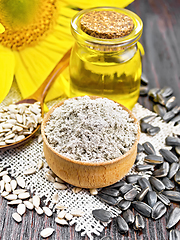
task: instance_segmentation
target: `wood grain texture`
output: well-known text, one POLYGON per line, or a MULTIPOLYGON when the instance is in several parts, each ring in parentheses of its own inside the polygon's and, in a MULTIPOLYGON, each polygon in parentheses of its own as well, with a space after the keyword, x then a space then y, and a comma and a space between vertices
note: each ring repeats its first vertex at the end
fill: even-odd
MULTIPOLYGON (((172 87, 175 95, 180 103, 180 34, 180 0, 136 0, 127 8, 137 13, 143 21, 144 25, 144 29, 141 41, 145 49, 145 55, 143 59, 143 71, 149 79, 149 87, 162 87, 167 85, 172 87)), ((54 217, 39 216, 33 211, 28 211, 23 217, 23 221, 19 224, 15 223, 11 216, 16 210, 15 208, 7 206, 7 201, 0 198, 0 240, 35 240, 42 239, 39 234, 42 229, 50 226, 55 228, 55 233, 48 239, 55 240, 88 240, 88 237, 81 237, 80 233, 75 232, 74 227, 60 227, 54 223, 54 217)), ((167 217, 167 215, 158 221, 154 221, 151 219, 146 219, 146 227, 141 233, 131 230, 125 237, 118 232, 115 220, 111 223, 104 230, 99 237, 93 239, 98 240, 105 236, 110 236, 114 239, 121 240, 168 240, 168 233, 165 228, 167 217)), ((144 106, 152 110, 152 104, 147 97, 140 97, 139 102, 144 106)), ((180 224, 177 224, 176 229, 180 230, 180 224)))

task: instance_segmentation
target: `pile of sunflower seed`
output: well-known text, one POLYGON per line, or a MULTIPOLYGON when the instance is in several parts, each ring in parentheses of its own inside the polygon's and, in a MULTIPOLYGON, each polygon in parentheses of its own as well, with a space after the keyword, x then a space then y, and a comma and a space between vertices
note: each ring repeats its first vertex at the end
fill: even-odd
MULTIPOLYGON (((147 78, 144 74, 142 74, 141 79, 140 96, 144 96, 148 95, 150 100, 152 100, 154 104, 153 108, 154 112, 158 114, 165 122, 169 122, 170 121, 174 123, 176 126, 176 124, 180 124, 180 106, 177 105, 177 101, 175 96, 173 96, 173 89, 170 87, 166 86, 161 89, 159 88, 153 88, 149 90, 148 86, 148 82, 149 82, 147 78)), ((147 129, 145 129, 145 132, 149 133, 151 135, 155 135, 158 131, 158 129, 153 129, 149 132, 148 128, 149 129, 153 127, 149 125, 143 127, 147 129)))
MULTIPOLYGON (((22 216, 26 213, 27 209, 36 211, 38 215, 42 215, 44 213, 47 217, 51 217, 53 215, 53 211, 48 207, 43 205, 40 197, 36 195, 32 195, 25 187, 26 185, 25 181, 23 177, 19 176, 15 179, 11 178, 7 170, 0 168, 0 192, 1 196, 8 200, 8 206, 17 206, 16 212, 12 213, 12 218, 19 224, 22 220, 22 216)), ((56 192, 52 197, 52 202, 55 204, 54 209, 57 213, 55 220, 56 223, 60 225, 69 225, 69 221, 71 221, 73 217, 82 217, 85 213, 79 209, 73 209, 69 211, 66 206, 61 205, 59 202, 59 196, 56 192)), ((67 188, 64 181, 57 177, 52 171, 45 167, 45 178, 49 181, 53 182, 54 188, 58 190, 63 190, 67 188)), ((44 238, 49 236, 54 233, 54 228, 46 228, 41 231, 40 235, 44 238)), ((36 173, 36 169, 32 167, 24 171, 24 175, 31 175, 36 173)), ((40 169, 44 166, 43 165, 42 161, 39 161, 37 168, 40 169)))
POLYGON ((12 104, 8 106, 4 107, 0 109, 0 146, 2 146, 14 143, 19 141, 23 139, 28 135, 32 133, 37 126, 37 125, 41 123, 42 119, 41 114, 41 110, 40 103, 38 102, 33 103, 35 104, 30 104, 24 103, 16 105, 17 104, 12 104))
MULTIPOLYGON (((150 142, 146 142, 143 144, 138 144, 137 155, 135 167, 137 172, 147 171, 147 169, 150 173, 149 177, 144 177, 138 174, 134 174, 128 175, 123 179, 116 183, 99 191, 97 196, 103 201, 122 210, 122 214, 116 218, 118 229, 123 234, 129 231, 129 227, 132 226, 136 230, 141 230, 146 226, 142 216, 149 218, 150 217, 155 220, 159 219, 167 213, 167 209, 171 204, 171 202, 180 202, 180 192, 176 189, 180 183, 180 167, 178 158, 180 154, 179 150, 180 148, 180 138, 176 137, 167 137, 165 141, 167 146, 171 146, 178 151, 174 152, 166 149, 160 149, 161 156, 155 154, 157 154, 153 146, 150 142), (144 164, 138 164, 139 158, 141 152, 145 152, 144 164), (134 216, 132 209, 136 210, 137 214, 134 216)), ((168 217, 166 227, 168 230, 175 226, 180 220, 180 207, 175 207, 168 217)), ((108 222, 112 217, 109 211, 102 209, 97 209, 92 212, 94 217, 102 222, 108 222)), ((180 237, 180 231, 176 230, 172 230, 170 233, 170 239, 180 239, 180 238, 175 238, 176 236, 180 237)))

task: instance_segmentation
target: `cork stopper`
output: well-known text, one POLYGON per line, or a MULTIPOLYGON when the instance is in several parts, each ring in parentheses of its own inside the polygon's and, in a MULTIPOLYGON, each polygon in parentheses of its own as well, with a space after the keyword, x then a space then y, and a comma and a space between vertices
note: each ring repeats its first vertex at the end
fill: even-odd
POLYGON ((132 19, 128 16, 119 12, 111 11, 92 11, 87 13, 82 17, 80 21, 81 29, 86 33, 91 36, 98 38, 107 39, 113 39, 122 37, 130 34, 134 28, 134 24, 132 19))

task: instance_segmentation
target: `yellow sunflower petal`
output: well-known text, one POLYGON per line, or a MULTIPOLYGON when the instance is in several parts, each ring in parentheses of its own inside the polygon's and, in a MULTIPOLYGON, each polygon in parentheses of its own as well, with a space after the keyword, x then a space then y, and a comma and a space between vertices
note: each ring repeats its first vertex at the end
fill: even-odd
POLYGON ((122 7, 122 8, 127 6, 128 5, 134 1, 132 0, 110 0, 112 1, 108 0, 89 0, 91 1, 77 0, 73 1, 73 4, 72 1, 68 0, 61 0, 66 3, 68 3, 66 4, 72 6, 72 5, 83 9, 88 8, 102 6, 109 6, 118 7, 122 7))
MULTIPOLYGON (((47 77, 52 70, 62 57, 63 55, 71 46, 67 44, 64 48, 64 40, 58 40, 54 35, 49 35, 46 39, 37 45, 37 46, 25 49, 20 52, 15 52, 17 63, 17 67, 15 71, 16 79, 21 92, 24 98, 28 97, 36 91, 36 90, 47 77)), ((45 101, 51 100, 58 97, 64 93, 63 85, 60 80, 55 81, 48 93, 45 101)), ((68 43, 68 41, 65 42, 68 43)))
POLYGON ((5 47, 0 46, 0 67, 1 65, 0 74, 0 102, 2 102, 4 98, 5 98, 9 91, 11 87, 13 80, 14 75, 15 61, 13 53, 8 49, 4 48, 5 47))
POLYGON ((3 33, 5 30, 4 26, 0 23, 0 33, 3 33))

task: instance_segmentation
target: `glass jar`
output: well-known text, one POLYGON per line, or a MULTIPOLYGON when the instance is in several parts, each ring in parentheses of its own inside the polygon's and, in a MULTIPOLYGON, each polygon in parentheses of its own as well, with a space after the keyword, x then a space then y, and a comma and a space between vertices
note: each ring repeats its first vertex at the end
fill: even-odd
POLYGON ((139 96, 141 73, 142 73, 141 54, 137 43, 142 34, 143 25, 141 19, 134 13, 125 9, 106 7, 102 7, 98 8, 94 8, 81 11, 76 15, 74 17, 71 22, 71 31, 76 41, 72 50, 70 61, 70 97, 74 97, 86 95, 95 95, 109 98, 122 104, 128 108, 131 109, 137 101, 139 96), (84 32, 81 28, 80 21, 82 17, 90 11, 109 11, 118 12, 130 17, 133 20, 134 26, 131 32, 127 35, 122 37, 111 39, 106 39, 92 36, 84 32))

